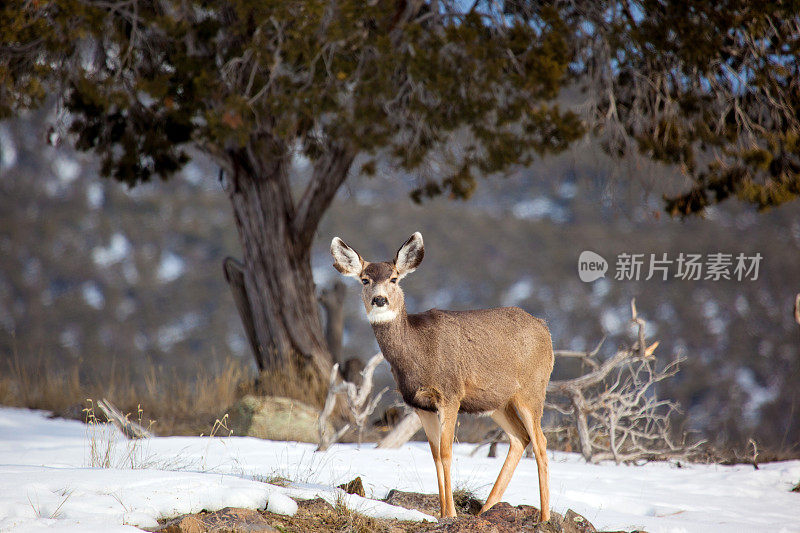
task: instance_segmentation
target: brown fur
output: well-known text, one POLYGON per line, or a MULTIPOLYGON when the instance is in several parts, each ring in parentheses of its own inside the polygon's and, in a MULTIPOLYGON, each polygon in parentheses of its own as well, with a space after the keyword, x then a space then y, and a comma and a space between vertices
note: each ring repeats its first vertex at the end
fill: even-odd
POLYGON ((486 510, 499 501, 526 446, 531 442, 537 460, 543 521, 549 518, 548 470, 545 439, 540 426, 546 390, 554 362, 551 337, 545 322, 516 307, 463 311, 446 311, 434 309, 418 314, 407 314, 399 280, 418 266, 424 255, 421 235, 416 233, 403 245, 392 262, 369 263, 339 239, 334 239, 331 249, 337 270, 362 281, 362 298, 379 345, 390 366, 404 400, 418 411, 430 443, 439 479, 442 516, 454 516, 450 472, 453 434, 457 412, 489 413, 508 434, 511 444, 508 457, 482 511, 486 510), (374 298, 383 296, 387 301, 385 306, 376 306, 374 298))
POLYGON ((396 321, 372 325, 378 343, 391 368, 404 400, 413 407, 430 411, 438 410, 429 396, 418 396, 417 391, 434 388, 444 398, 458 402, 460 412, 475 413, 493 411, 503 407, 513 395, 519 393, 539 405, 543 405, 545 389, 553 367, 553 355, 549 332, 543 321, 535 318, 519 308, 502 308, 467 311, 445 311, 434 309, 418 314, 407 315, 403 306, 396 321))

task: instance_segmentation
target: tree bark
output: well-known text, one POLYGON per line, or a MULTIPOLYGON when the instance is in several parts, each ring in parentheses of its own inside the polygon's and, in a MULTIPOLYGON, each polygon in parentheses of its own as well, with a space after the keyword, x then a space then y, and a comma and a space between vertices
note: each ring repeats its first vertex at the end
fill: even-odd
POLYGON ((265 370, 265 366, 259 346, 260 346, 256 333, 251 307, 246 288, 244 264, 231 257, 226 257, 223 261, 223 270, 225 278, 230 288, 249 343, 259 371, 265 370))
POLYGON ((343 364, 342 356, 342 352, 344 321, 344 311, 343 307, 345 298, 346 287, 342 282, 337 280, 331 287, 321 291, 318 300, 325 310, 326 316, 326 326, 325 330, 327 345, 335 362, 343 364))
POLYGON ((311 366, 322 376, 327 376, 333 364, 322 330, 310 261, 310 249, 318 222, 346 177, 353 157, 344 150, 331 148, 316 161, 311 179, 296 210, 288 177, 289 157, 286 150, 267 139, 253 137, 245 147, 227 151, 228 167, 232 174, 226 186, 243 252, 244 282, 253 322, 252 326, 257 342, 256 362, 261 370, 278 367, 297 361, 304 366, 311 366))

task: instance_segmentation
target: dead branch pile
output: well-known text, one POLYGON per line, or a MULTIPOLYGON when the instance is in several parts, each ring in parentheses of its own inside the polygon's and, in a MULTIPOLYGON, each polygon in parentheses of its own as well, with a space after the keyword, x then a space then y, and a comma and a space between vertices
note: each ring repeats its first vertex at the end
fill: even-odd
MULTIPOLYGON (((622 347, 611 357, 601 362, 596 359, 600 346, 585 355, 585 361, 593 368, 590 372, 573 379, 553 381, 548 385, 548 407, 561 414, 563 423, 572 425, 577 433, 580 451, 587 461, 594 462, 612 459, 618 463, 630 463, 657 459, 686 458, 694 453, 702 443, 687 444, 685 435, 676 438, 671 424, 672 416, 679 408, 674 402, 658 398, 654 387, 660 382, 675 375, 685 357, 679 356, 660 370, 653 355, 659 341, 648 344, 646 337, 646 322, 638 315, 634 299, 631 303, 632 322, 637 328, 637 339, 630 347, 622 347)), ((556 352, 562 356, 571 354, 556 352)))

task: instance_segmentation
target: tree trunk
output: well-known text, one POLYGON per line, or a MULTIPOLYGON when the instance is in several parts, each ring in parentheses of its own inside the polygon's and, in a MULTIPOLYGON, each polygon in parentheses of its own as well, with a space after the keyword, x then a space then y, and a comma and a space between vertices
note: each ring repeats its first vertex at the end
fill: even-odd
POLYGON ((259 348, 260 344, 257 337, 250 302, 247 293, 245 277, 245 269, 242 263, 231 257, 226 257, 223 261, 223 270, 225 278, 231 290, 237 310, 243 325, 245 333, 256 361, 259 370, 264 370, 264 362, 259 348))
POLYGON ((343 307, 346 294, 346 287, 342 282, 337 280, 331 287, 322 290, 318 298, 326 313, 326 326, 325 330, 327 345, 335 362, 343 364, 342 356, 342 352, 344 321, 344 311, 343 307))
POLYGON ((347 175, 353 158, 343 150, 331 149, 316 162, 308 187, 295 207, 287 173, 289 158, 286 152, 267 140, 253 138, 244 148, 227 151, 229 167, 232 173, 226 187, 231 204, 243 252, 244 280, 258 346, 255 355, 259 369, 284 368, 296 362, 313 368, 325 379, 333 364, 322 331, 310 261, 310 248, 319 220, 347 175))

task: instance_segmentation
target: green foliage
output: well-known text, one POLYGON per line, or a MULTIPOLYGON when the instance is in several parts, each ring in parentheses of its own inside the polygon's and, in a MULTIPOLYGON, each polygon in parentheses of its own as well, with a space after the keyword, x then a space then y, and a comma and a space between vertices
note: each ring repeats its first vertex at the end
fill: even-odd
POLYGON ((583 131, 575 114, 544 103, 556 96, 565 79, 571 55, 563 23, 554 9, 543 10, 537 26, 516 19, 501 29, 476 11, 449 18, 426 5, 417 13, 408 13, 400 2, 256 1, 137 2, 133 5, 58 0, 49 2, 13 2, 5 9, 1 31, 11 55, 1 62, 5 113, 42 102, 47 88, 55 87, 72 119, 70 129, 80 150, 94 150, 102 157, 102 173, 131 184, 174 173, 188 160, 187 146, 194 145, 220 158, 258 138, 269 138, 278 155, 299 143, 312 158, 332 142, 358 153, 387 149, 402 167, 423 174, 426 160, 449 144, 451 133, 468 128, 475 134, 468 157, 446 162, 441 172, 427 176, 456 197, 467 197, 474 187, 474 171, 497 172, 527 157, 530 150, 540 153, 562 149, 583 131))
POLYGON ((51 94, 61 99, 78 147, 99 153, 104 174, 131 184, 174 173, 189 159, 190 147, 200 148, 223 164, 244 149, 281 159, 300 147, 312 160, 334 146, 346 154, 366 153, 419 177, 414 199, 445 193, 464 199, 475 189, 475 176, 501 172, 541 154, 561 151, 588 128, 605 136, 609 152, 618 156, 633 148, 658 161, 680 165, 697 184, 685 194, 666 202, 671 214, 691 214, 732 195, 763 208, 796 198, 800 165, 800 68, 799 1, 749 2, 738 0, 687 3, 674 0, 543 2, 440 2, 284 0, 90 2, 86 0, 15 1, 0 10, 0 117, 41 104, 51 94), (579 86, 591 97, 579 110, 554 103, 564 88, 579 86))
MULTIPOLYGON (((583 71, 610 95, 599 105, 598 114, 610 118, 601 125, 614 121, 641 152, 656 160, 679 165, 696 184, 686 193, 666 200, 666 210, 673 215, 697 214, 708 206, 734 196, 763 209, 795 199, 800 191, 800 88, 800 33, 800 1, 750 2, 731 0, 689 3, 670 0, 603 1, 587 12, 595 27, 579 44, 588 54, 583 71)), ((608 144, 612 154, 625 154, 626 142, 618 137, 608 144)))

